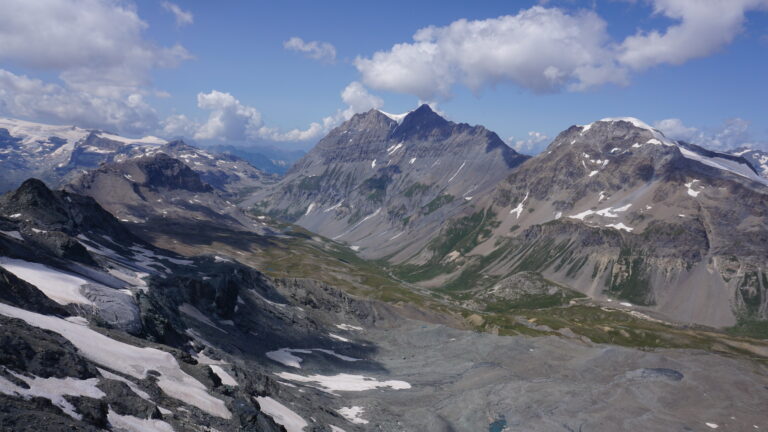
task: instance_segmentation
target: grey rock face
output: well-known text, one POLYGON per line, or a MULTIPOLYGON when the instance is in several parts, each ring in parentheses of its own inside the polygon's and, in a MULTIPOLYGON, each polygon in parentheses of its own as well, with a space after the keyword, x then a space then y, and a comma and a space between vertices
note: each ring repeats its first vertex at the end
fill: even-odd
MULTIPOLYGON (((672 320, 720 326, 734 325, 737 317, 768 318, 768 293, 762 280, 768 266, 768 182, 758 176, 743 157, 713 152, 691 144, 674 142, 636 119, 610 119, 585 126, 574 126, 561 133, 544 152, 516 168, 488 194, 477 199, 478 208, 492 208, 492 219, 485 218, 468 232, 488 232, 482 237, 461 237, 471 216, 469 210, 447 224, 435 243, 420 253, 428 265, 445 265, 453 278, 465 271, 486 275, 484 282, 462 289, 487 288, 502 278, 521 271, 538 272, 552 280, 596 298, 617 297, 636 304, 647 305, 672 320), (465 245, 453 251, 447 247, 453 244, 465 245)), ((451 281, 439 278, 432 285, 451 281)))
POLYGON ((488 190, 527 158, 506 146, 496 134, 482 127, 449 122, 424 105, 402 118, 402 123, 377 110, 356 115, 323 138, 316 147, 297 163, 280 183, 255 194, 244 202, 246 206, 255 205, 258 210, 296 223, 318 233, 349 244, 366 256, 379 257, 399 253, 402 258, 423 246, 447 217, 472 204, 472 199, 488 190))
POLYGON ((252 229, 252 222, 218 191, 203 181, 200 175, 181 161, 162 153, 102 165, 99 169, 82 174, 65 187, 75 193, 91 197, 107 210, 124 221, 141 224, 165 223, 165 221, 176 220, 198 223, 203 220, 214 221, 218 224, 243 229, 252 229))

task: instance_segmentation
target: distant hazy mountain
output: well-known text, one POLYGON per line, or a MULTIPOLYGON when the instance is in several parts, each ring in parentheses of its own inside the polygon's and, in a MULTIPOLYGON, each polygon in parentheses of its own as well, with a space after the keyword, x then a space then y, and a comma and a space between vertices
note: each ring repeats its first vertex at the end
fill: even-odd
POLYGON ((283 175, 288 171, 294 163, 307 153, 302 150, 285 150, 269 146, 250 145, 246 146, 222 145, 217 145, 205 147, 218 154, 231 154, 249 162, 253 166, 264 172, 283 175))
POLYGON ((164 153, 181 160, 201 175, 204 181, 233 197, 240 193, 251 192, 277 179, 272 175, 263 173, 244 160, 232 155, 220 155, 202 150, 179 141, 168 142, 156 137, 132 139, 101 131, 84 129, 71 126, 55 126, 10 119, 0 118, 0 190, 8 190, 16 187, 24 180, 30 177, 40 178, 52 186, 65 184, 83 172, 98 167, 103 163, 123 161, 132 158, 164 153))

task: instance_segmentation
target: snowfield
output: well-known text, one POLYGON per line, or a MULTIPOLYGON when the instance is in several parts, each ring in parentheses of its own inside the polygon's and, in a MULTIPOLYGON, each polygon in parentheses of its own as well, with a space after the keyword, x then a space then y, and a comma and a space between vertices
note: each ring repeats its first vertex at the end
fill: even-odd
POLYGON ((231 414, 222 401, 210 395, 203 384, 181 370, 177 361, 170 353, 152 348, 142 348, 112 339, 86 327, 56 317, 38 314, 0 303, 0 314, 10 317, 22 319, 30 325, 58 333, 70 341, 80 352, 85 357, 98 364, 138 379, 145 379, 150 369, 160 373, 157 384, 164 393, 183 402, 196 407, 210 414, 227 419, 231 418, 231 414))
POLYGON ((87 280, 80 277, 56 270, 42 264, 4 257, 0 257, 0 266, 12 273, 21 279, 35 286, 53 301, 63 305, 73 303, 90 305, 94 305, 90 300, 81 294, 80 290, 82 286, 93 282, 87 280))

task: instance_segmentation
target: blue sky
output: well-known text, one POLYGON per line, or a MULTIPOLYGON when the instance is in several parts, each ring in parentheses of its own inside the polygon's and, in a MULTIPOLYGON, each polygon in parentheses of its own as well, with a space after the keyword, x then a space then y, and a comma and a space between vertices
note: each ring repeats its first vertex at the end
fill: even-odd
POLYGON ((571 124, 583 124, 605 117, 634 116, 659 127, 669 135, 719 149, 744 144, 763 147, 768 141, 768 84, 768 0, 505 1, 461 2, 410 2, 310 1, 256 2, 72 0, 8 0, 0 3, 0 115, 31 120, 103 128, 129 135, 183 136, 201 142, 271 143, 290 148, 310 148, 330 129, 354 113, 376 107, 395 113, 407 111, 426 101, 451 120, 485 125, 522 152, 535 153, 571 124))

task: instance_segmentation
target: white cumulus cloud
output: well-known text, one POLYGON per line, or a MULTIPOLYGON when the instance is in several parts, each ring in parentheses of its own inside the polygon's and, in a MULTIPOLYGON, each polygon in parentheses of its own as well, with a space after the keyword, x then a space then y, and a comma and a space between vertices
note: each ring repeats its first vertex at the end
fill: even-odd
POLYGON ((314 59, 331 63, 335 61, 336 57, 336 50, 334 46, 328 42, 314 41, 305 41, 299 37, 292 37, 283 43, 283 48, 304 53, 308 57, 314 59))
POLYGON ((211 111, 206 122, 201 125, 194 134, 194 139, 208 140, 215 139, 241 141, 256 135, 262 124, 261 115, 259 111, 252 107, 244 105, 232 95, 228 93, 213 90, 208 93, 198 93, 197 98, 197 106, 202 109, 211 111))
POLYGON ((768 8, 768 0, 653 0, 654 12, 679 22, 663 30, 639 31, 634 35, 626 38, 621 45, 618 57, 620 62, 636 69, 643 69, 664 63, 681 64, 689 60, 710 55, 732 42, 741 31, 748 11, 768 8))
POLYGON ((0 112, 23 118, 31 118, 42 121, 67 123, 89 128, 116 129, 129 134, 142 134, 154 128, 157 122, 156 111, 144 101, 142 94, 132 93, 119 97, 104 97, 46 82, 0 69, 0 112))
POLYGON ((155 112, 143 98, 155 92, 150 90, 152 69, 163 67, 173 67, 191 56, 182 45, 163 47, 146 40, 143 33, 148 25, 138 15, 133 4, 115 0, 3 0, 0 4, 0 62, 27 68, 28 73, 52 72, 57 74, 62 83, 45 82, 36 78, 1 69, 0 90, 0 110, 6 115, 69 123, 128 132, 157 127, 155 112))
POLYGON ((622 84, 627 81, 626 72, 615 63, 609 47, 605 21, 592 11, 580 11, 571 15, 560 9, 535 6, 517 14, 482 20, 458 20, 444 27, 429 26, 416 32, 411 43, 395 44, 390 50, 377 52, 370 58, 359 57, 354 61, 364 83, 372 88, 413 94, 426 101, 448 96, 453 85, 460 82, 474 90, 502 82, 511 82, 537 92, 555 91, 565 87, 581 89, 608 82, 622 84))
POLYGON ((535 131, 529 131, 527 137, 520 139, 511 136, 507 141, 512 148, 519 152, 529 154, 536 154, 540 152, 545 148, 549 141, 549 137, 543 133, 535 131))
POLYGON ((253 107, 243 104, 231 94, 214 90, 208 93, 198 93, 197 104, 199 108, 210 111, 206 122, 198 123, 182 114, 173 115, 163 120, 161 135, 168 137, 189 136, 205 141, 255 141, 262 140, 288 142, 307 141, 319 138, 326 134, 334 127, 358 113, 381 107, 384 101, 372 94, 359 82, 352 82, 340 92, 340 96, 346 107, 338 110, 333 114, 311 123, 305 129, 295 128, 288 131, 264 124, 260 111, 253 107))
POLYGON ((510 83, 535 92, 580 91, 607 84, 628 85, 631 74, 664 63, 677 65, 695 58, 711 55, 733 41, 742 29, 747 13, 754 10, 768 9, 768 0, 648 0, 653 6, 655 14, 672 19, 673 23, 661 30, 641 30, 623 40, 615 40, 607 33, 607 22, 593 11, 585 10, 570 11, 555 7, 534 6, 512 15, 480 20, 461 19, 444 26, 429 26, 416 31, 411 42, 399 43, 386 50, 356 58, 354 63, 360 74, 362 82, 374 89, 410 94, 424 100, 433 100, 450 97, 453 86, 463 85, 475 91, 501 83, 510 83))
POLYGON ((180 27, 186 25, 193 24, 194 20, 194 16, 191 12, 183 10, 176 4, 172 3, 168 1, 162 1, 162 7, 173 14, 176 21, 176 25, 180 27))

